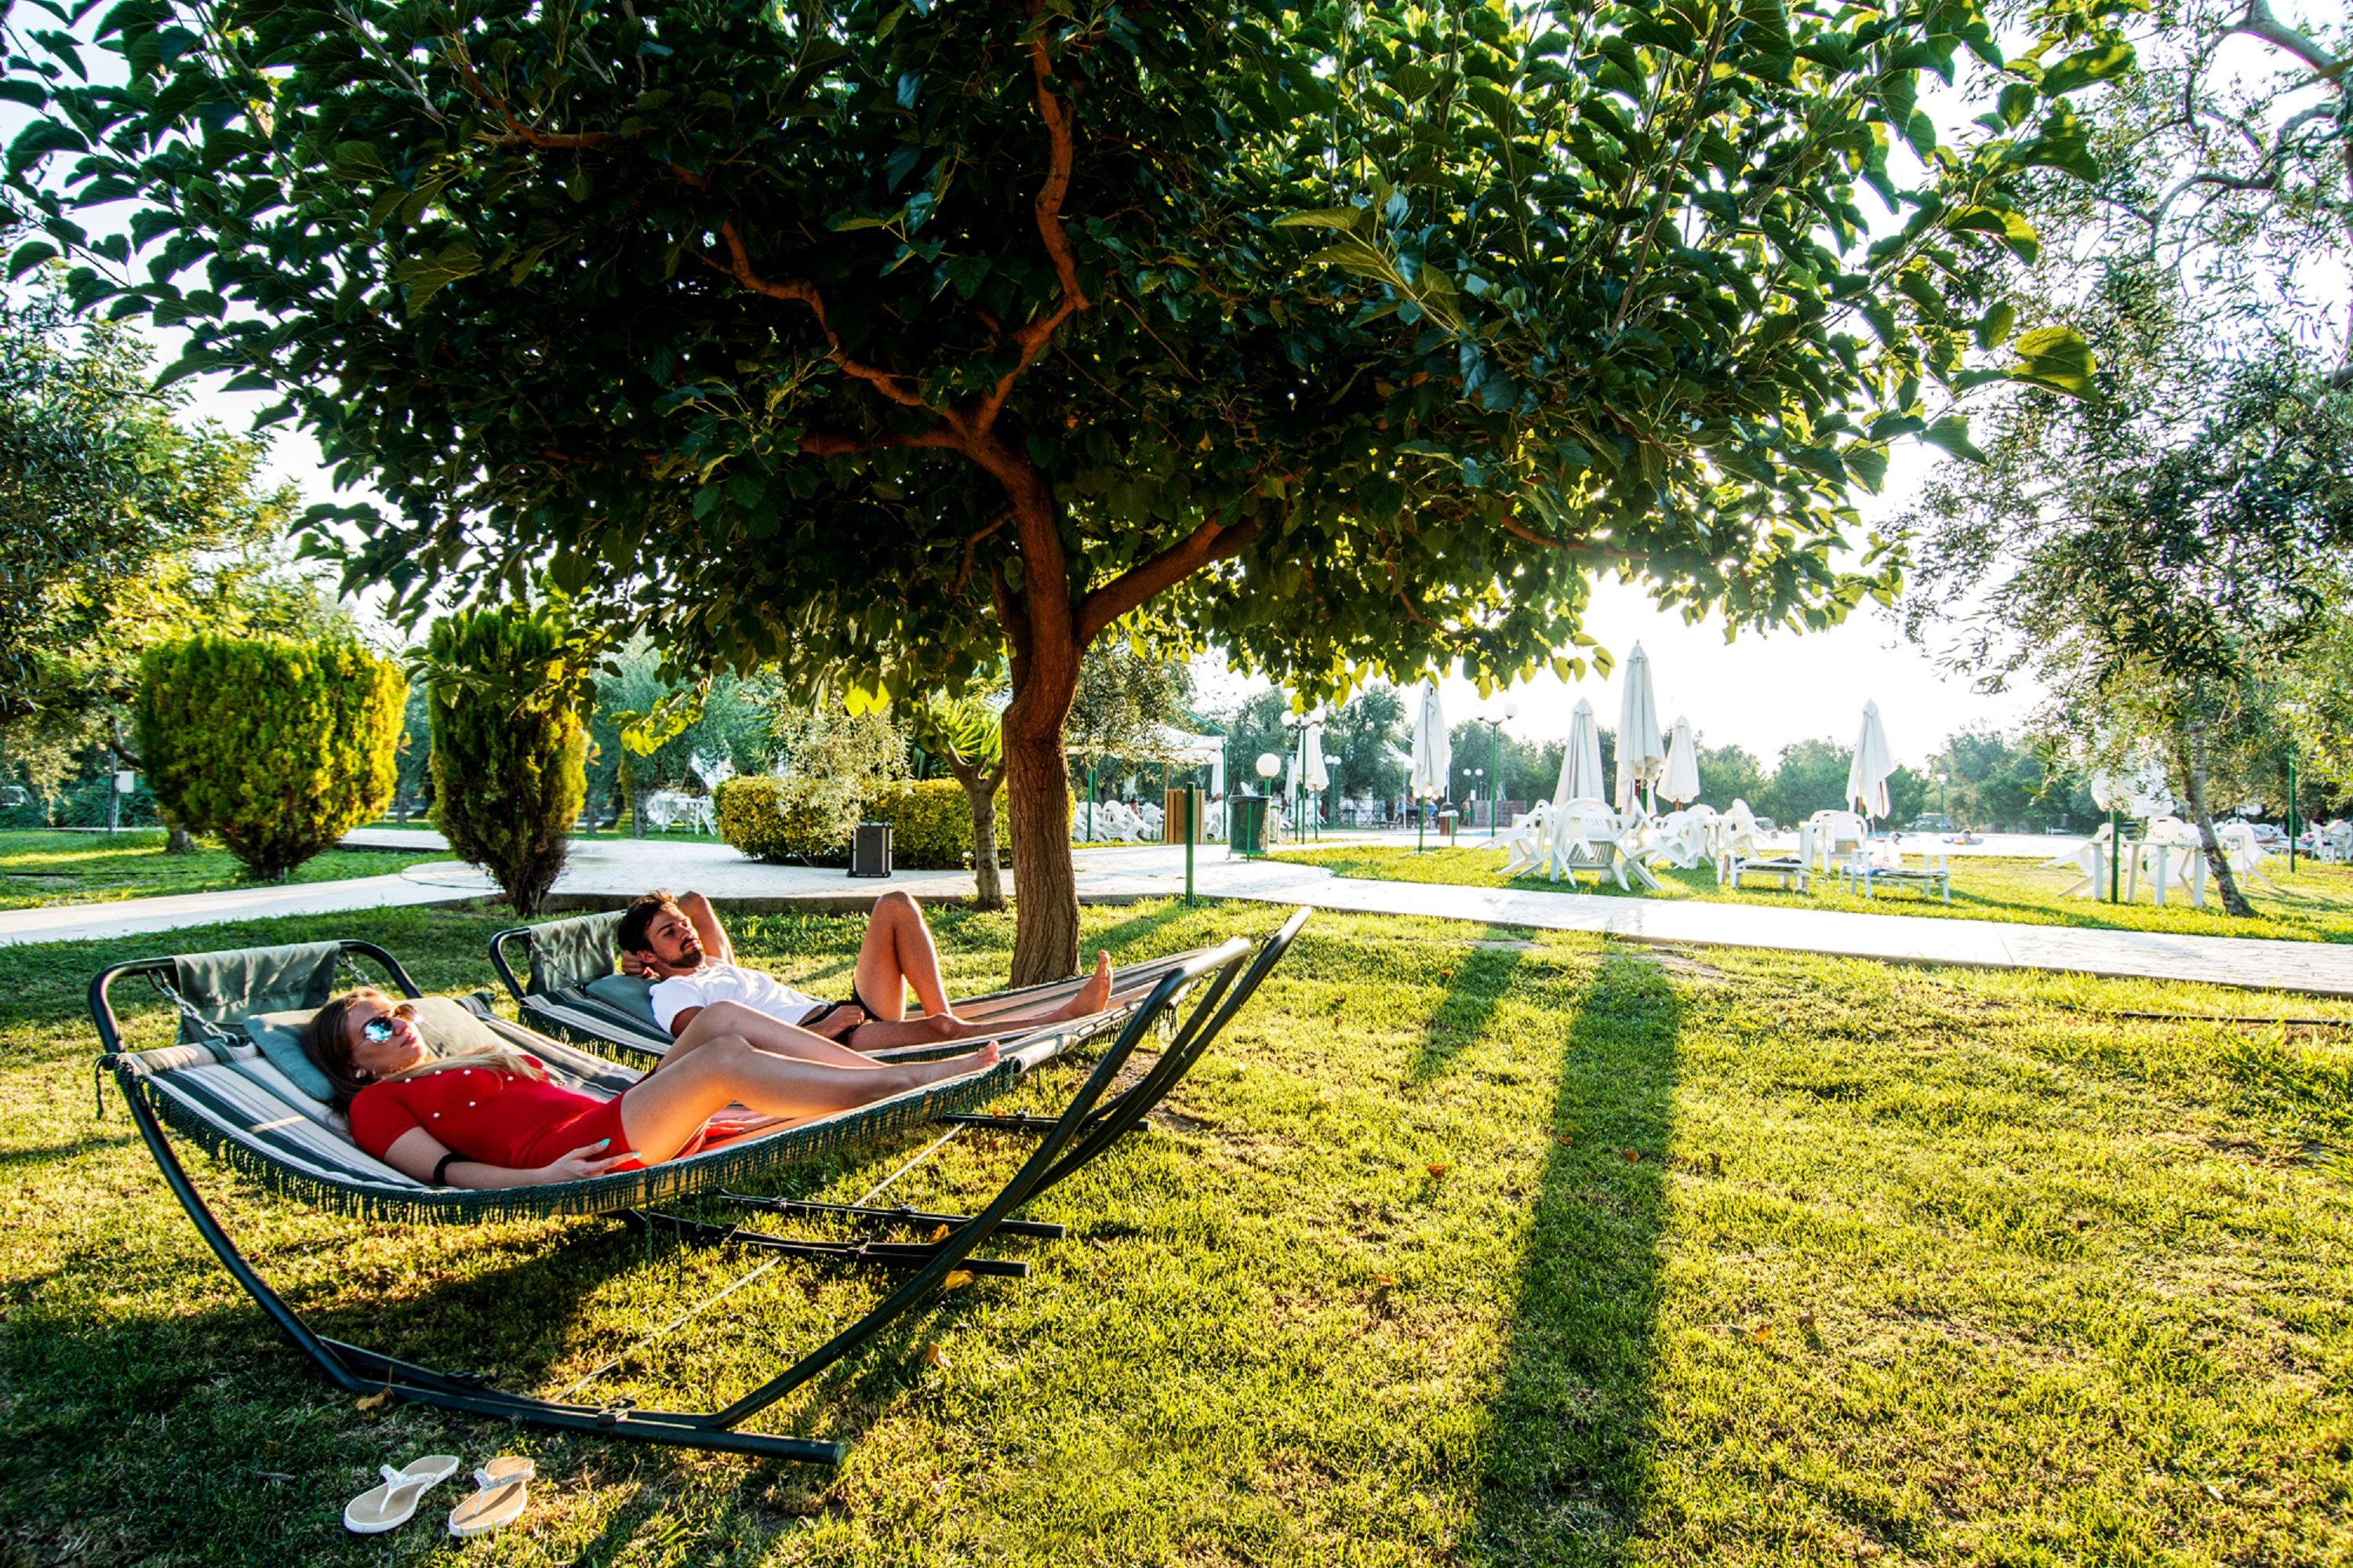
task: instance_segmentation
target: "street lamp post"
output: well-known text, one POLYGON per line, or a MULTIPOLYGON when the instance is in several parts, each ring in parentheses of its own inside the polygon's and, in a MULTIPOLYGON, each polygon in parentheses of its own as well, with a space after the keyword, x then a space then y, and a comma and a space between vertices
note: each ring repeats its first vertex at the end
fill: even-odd
POLYGON ((2292 741, 2288 747, 2286 763, 2287 802, 2286 812, 2289 844, 2289 868, 2292 874, 2296 870, 2297 839, 2298 835, 2295 764, 2295 750, 2292 741))
POLYGON ((1490 728, 1490 760, 1485 773, 1490 781, 1490 817, 1491 842, 1497 837, 1502 777, 1498 762, 1499 732, 1503 724, 1516 717, 1516 703, 1507 703, 1503 719, 1478 717, 1473 721, 1490 728))

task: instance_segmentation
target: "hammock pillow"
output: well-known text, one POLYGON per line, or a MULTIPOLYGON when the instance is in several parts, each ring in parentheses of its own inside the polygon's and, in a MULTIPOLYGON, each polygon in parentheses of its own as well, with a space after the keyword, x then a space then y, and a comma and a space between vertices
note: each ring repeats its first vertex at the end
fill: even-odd
MULTIPOLYGON (((311 1098, 332 1105, 334 1096, 332 1084, 302 1048, 300 1036, 318 1010, 301 1009, 248 1015, 243 1022, 245 1032, 269 1062, 311 1098)), ((456 999, 430 996, 411 1002, 420 1033, 438 1054, 450 1055, 493 1050, 505 1042, 456 999)))
POLYGON ((242 1022, 245 1032, 267 1060, 311 1099, 332 1105, 335 1094, 331 1082, 302 1049, 299 1036, 316 1012, 316 1008, 250 1014, 242 1022))
POLYGON ((657 1024, 650 1001, 651 980, 641 977, 616 973, 591 980, 583 989, 596 998, 641 1022, 650 1029, 657 1024))

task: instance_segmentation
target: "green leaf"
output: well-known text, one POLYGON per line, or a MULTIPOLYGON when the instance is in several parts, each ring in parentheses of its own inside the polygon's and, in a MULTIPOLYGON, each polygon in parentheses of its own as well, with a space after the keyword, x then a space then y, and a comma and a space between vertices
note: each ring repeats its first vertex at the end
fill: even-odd
POLYGON ((27 272, 59 255, 58 247, 44 240, 29 240, 19 246, 10 257, 6 274, 12 281, 27 272))
POLYGON ((2045 96, 2055 96, 2094 82, 2114 79, 2132 68, 2136 53, 2130 43, 2119 40, 2073 53, 2046 69, 2040 87, 2045 96))
POLYGON ((1980 348, 1990 350, 2006 340, 2015 326, 2016 313, 2014 306, 2006 301, 1997 302, 1989 309, 1975 328, 1976 341, 1980 348))
POLYGON ((1957 208, 1945 218, 1945 228, 1954 231, 1980 232, 1993 235, 2022 260, 2031 265, 2039 255, 2039 236, 2023 214, 1980 206, 1957 208))
POLYGON ((2073 328, 2051 326, 2033 330, 2018 338, 2016 348, 2020 360, 2010 367, 2010 377, 2079 398, 2091 396, 2096 365, 2087 343, 2073 328))
POLYGON ((1842 455, 1848 470, 1873 493, 1880 492, 1889 463, 1889 456, 1883 449, 1862 446, 1846 448, 1842 455))
POLYGON ((38 119, 29 124, 8 148, 7 166, 10 175, 19 175, 49 153, 84 151, 88 145, 79 132, 71 126, 58 120, 38 119))
POLYGON ((1933 422, 1923 434, 1921 440, 1957 457, 1981 464, 1989 461, 1984 454, 1970 442, 1967 418, 1957 415, 1948 415, 1933 422))
POLYGON ((460 237, 430 254, 411 257, 395 267, 392 281, 407 291, 406 313, 414 317, 433 294, 447 284, 477 273, 481 268, 481 258, 472 240, 460 237))
POLYGON ((1322 228, 1345 230, 1356 227, 1369 215, 1367 209, 1356 207, 1338 207, 1293 212, 1275 218, 1271 227, 1277 228, 1312 227, 1322 228))

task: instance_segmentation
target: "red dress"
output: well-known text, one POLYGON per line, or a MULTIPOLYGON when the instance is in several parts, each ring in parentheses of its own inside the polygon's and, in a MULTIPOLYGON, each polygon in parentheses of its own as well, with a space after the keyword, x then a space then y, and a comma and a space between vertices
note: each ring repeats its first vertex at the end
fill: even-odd
POLYGON ((394 1141, 419 1128, 465 1160, 516 1170, 535 1170, 602 1139, 610 1139, 599 1159, 630 1151, 620 1120, 620 1097, 602 1100, 542 1080, 492 1068, 461 1066, 366 1086, 353 1099, 348 1112, 353 1139, 369 1154, 382 1160, 394 1141))

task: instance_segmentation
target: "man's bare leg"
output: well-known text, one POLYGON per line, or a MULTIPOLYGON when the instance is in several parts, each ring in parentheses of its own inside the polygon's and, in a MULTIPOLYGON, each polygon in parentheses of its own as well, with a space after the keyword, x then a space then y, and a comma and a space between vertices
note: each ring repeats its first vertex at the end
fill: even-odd
POLYGON ((965 1020, 946 1007, 917 1018, 896 1021, 870 1021, 849 1031, 843 1041, 861 1052, 972 1038, 1006 1036, 1065 1020, 1088 1016, 1103 1011, 1109 1002, 1113 980, 1108 952, 1099 952, 1096 969, 1070 1001, 1060 1007, 980 1022, 965 1020))
POLYGON ((856 963, 854 987, 871 1022, 897 1023, 905 1017, 905 991, 912 985, 924 1013, 944 1016, 952 1012, 935 945, 916 900, 903 892, 892 891, 876 900, 856 963))

